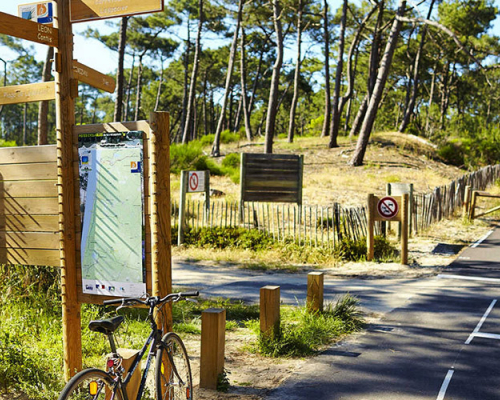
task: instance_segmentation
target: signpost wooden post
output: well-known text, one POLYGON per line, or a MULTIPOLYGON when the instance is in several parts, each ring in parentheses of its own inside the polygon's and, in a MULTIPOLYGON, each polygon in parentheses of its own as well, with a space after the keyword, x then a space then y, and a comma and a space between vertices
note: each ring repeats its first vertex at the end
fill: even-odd
POLYGON ((81 339, 81 326, 80 305, 78 301, 76 253, 76 232, 75 187, 73 165, 74 138, 73 129, 75 124, 74 101, 71 96, 73 83, 73 37, 70 16, 69 3, 65 0, 55 0, 55 10, 54 27, 59 29, 59 44, 56 48, 55 58, 60 61, 56 68, 55 74, 56 90, 56 127, 59 211, 61 284, 62 293, 63 333, 64 361, 64 368, 66 380, 82 368, 81 339))

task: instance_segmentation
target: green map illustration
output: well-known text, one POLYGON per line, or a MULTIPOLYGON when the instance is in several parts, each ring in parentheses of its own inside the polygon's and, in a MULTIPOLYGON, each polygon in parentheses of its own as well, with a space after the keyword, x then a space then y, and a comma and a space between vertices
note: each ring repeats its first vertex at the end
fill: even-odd
POLYGON ((141 157, 142 149, 137 147, 107 147, 93 146, 93 148, 80 148, 80 176, 87 186, 82 194, 85 198, 84 205, 81 248, 82 258, 82 273, 84 293, 89 293, 122 296, 131 296, 142 295, 145 291, 143 280, 143 207, 141 170, 142 166, 141 157))

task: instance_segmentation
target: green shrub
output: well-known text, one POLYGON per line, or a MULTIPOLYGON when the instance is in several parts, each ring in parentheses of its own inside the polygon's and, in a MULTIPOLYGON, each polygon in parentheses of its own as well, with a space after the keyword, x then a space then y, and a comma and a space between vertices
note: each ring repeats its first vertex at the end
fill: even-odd
POLYGON ((256 229, 230 228, 215 227, 213 228, 203 228, 199 230, 190 230, 185 233, 185 243, 188 245, 195 245, 201 247, 215 248, 219 249, 230 248, 238 248, 255 250, 259 250, 268 247, 272 242, 272 238, 267 234, 256 229))
POLYGON ((198 162, 203 162, 199 160, 206 157, 202 151, 202 147, 199 141, 193 141, 186 144, 175 144, 175 143, 170 146, 170 163, 171 173, 178 174, 183 170, 187 170, 191 169, 198 162))
POLYGON ((440 147, 438 150, 438 155, 448 163, 457 166, 463 166, 465 163, 465 159, 464 148, 457 142, 448 142, 440 147))
MULTIPOLYGON (((354 240, 348 237, 344 237, 335 250, 339 258, 348 261, 362 261, 366 260, 367 250, 367 244, 366 237, 363 237, 358 240, 354 240)), ((374 256, 375 260, 384 262, 393 261, 397 255, 397 251, 393 245, 383 236, 378 235, 374 237, 374 256)))

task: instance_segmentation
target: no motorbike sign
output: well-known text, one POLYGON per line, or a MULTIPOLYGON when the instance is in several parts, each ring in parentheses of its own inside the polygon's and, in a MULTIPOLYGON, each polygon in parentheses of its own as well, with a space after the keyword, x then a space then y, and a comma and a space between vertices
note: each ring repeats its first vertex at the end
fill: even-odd
POLYGON ((367 261, 373 260, 374 256, 374 242, 375 222, 380 221, 397 221, 401 222, 401 264, 408 265, 408 241, 409 231, 408 216, 409 194, 406 193, 400 196, 391 196, 379 197, 372 194, 368 194, 368 213, 367 252, 367 261))
POLYGON ((387 196, 380 199, 377 204, 377 210, 379 215, 383 218, 388 220, 394 218, 398 214, 399 208, 398 203, 395 198, 387 196))

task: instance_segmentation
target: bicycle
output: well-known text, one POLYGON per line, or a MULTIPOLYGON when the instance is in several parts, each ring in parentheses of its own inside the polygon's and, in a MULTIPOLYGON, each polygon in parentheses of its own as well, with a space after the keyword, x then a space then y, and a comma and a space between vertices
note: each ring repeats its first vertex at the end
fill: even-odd
POLYGON ((135 358, 126 374, 122 364, 122 358, 117 352, 113 334, 124 320, 124 316, 116 316, 112 318, 92 321, 89 324, 89 329, 106 335, 109 341, 112 353, 110 358, 107 362, 107 371, 94 368, 88 368, 78 373, 69 380, 60 394, 58 400, 140 400, 144 393, 147 377, 153 358, 156 357, 155 368, 155 391, 157 400, 171 400, 175 399, 192 400, 193 396, 191 369, 186 349, 181 339, 177 334, 170 332, 162 336, 163 332, 159 329, 154 317, 155 308, 159 313, 164 305, 170 302, 175 302, 198 296, 200 292, 184 292, 170 294, 162 298, 155 296, 143 298, 125 298, 114 300, 107 300, 102 303, 106 305, 120 304, 116 311, 123 307, 138 305, 144 305, 149 307, 148 317, 151 327, 151 332, 144 345, 135 358), (126 391, 127 385, 149 346, 149 350, 136 399, 130 399, 126 391))

